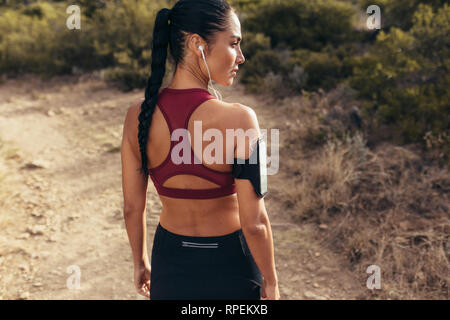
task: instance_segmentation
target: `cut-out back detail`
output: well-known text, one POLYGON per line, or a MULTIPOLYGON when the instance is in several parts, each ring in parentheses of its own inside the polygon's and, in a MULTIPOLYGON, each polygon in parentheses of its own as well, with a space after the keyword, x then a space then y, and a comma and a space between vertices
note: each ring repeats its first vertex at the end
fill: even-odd
MULTIPOLYGON (((149 168, 149 174, 159 195, 176 198, 205 199, 222 197, 236 193, 234 178, 231 172, 222 172, 214 170, 205 166, 201 163, 194 163, 194 158, 198 162, 199 160, 190 146, 190 164, 186 163, 176 164, 172 162, 171 155, 173 147, 179 143, 183 143, 184 137, 180 137, 179 141, 171 141, 169 151, 167 156, 161 164, 153 168, 149 168), (163 186, 164 182, 171 177, 183 174, 194 175, 212 182, 220 186, 216 188, 200 189, 170 188, 163 186)), ((209 99, 216 99, 205 89, 200 88, 180 89, 165 88, 160 91, 157 103, 166 121, 169 128, 170 136, 172 136, 173 131, 179 128, 183 128, 187 130, 190 117, 197 107, 209 99)), ((183 150, 180 150, 180 156, 183 156, 183 150)))

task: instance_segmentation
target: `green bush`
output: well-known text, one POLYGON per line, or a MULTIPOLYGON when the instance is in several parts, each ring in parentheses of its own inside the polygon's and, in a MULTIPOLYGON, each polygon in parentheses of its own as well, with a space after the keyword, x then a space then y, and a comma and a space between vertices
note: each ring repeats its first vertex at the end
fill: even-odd
POLYGON ((49 76, 60 74, 70 73, 75 69, 89 70, 98 67, 98 62, 95 50, 92 45, 92 32, 94 28, 84 16, 81 17, 81 30, 69 30, 66 25, 67 16, 66 5, 62 3, 39 2, 26 6, 21 6, 17 9, 4 9, 0 17, 0 72, 11 74, 20 74, 24 72, 30 72, 49 76))
POLYGON ((243 74, 240 81, 245 85, 247 90, 254 93, 267 93, 277 98, 301 92, 301 89, 305 88, 307 84, 308 76, 303 67, 297 64, 291 58, 291 51, 287 49, 277 51, 273 50, 257 51, 255 55, 248 58, 243 69, 243 74))
POLYGON ((333 0, 320 0, 311 2, 304 0, 281 1, 271 0, 264 0, 250 11, 246 13, 246 17, 242 24, 242 28, 251 32, 261 32, 271 38, 271 47, 274 48, 283 44, 292 49, 306 48, 317 51, 329 43, 336 45, 343 42, 351 32, 354 16, 355 18, 355 9, 349 4, 333 0))
POLYGON ((257 33, 247 32, 243 31, 243 39, 241 47, 243 53, 246 60, 251 59, 257 52, 262 51, 270 50, 270 38, 266 36, 262 33, 257 33))
POLYGON ((335 88, 339 82, 352 73, 353 61, 346 56, 342 61, 333 50, 324 50, 324 52, 316 52, 304 49, 290 50, 288 49, 280 50, 273 50, 257 51, 255 55, 248 59, 243 69, 244 73, 242 77, 241 82, 246 85, 250 92, 261 92, 268 91, 276 96, 292 95, 301 93, 303 89, 309 91, 314 91, 320 88, 327 90, 335 88))
POLYGON ((102 60, 107 61, 110 67, 107 69, 105 74, 107 80, 117 82, 120 86, 126 90, 144 87, 150 74, 151 60, 151 52, 152 38, 154 23, 158 10, 165 6, 165 1, 145 1, 123 0, 116 2, 108 2, 103 10, 98 10, 96 14, 93 18, 93 23, 96 27, 93 43, 96 53, 102 60))
POLYGON ((20 73, 28 71, 39 73, 58 72, 53 62, 52 49, 54 45, 55 35, 53 31, 53 26, 57 26, 60 21, 66 21, 52 5, 44 2, 22 11, 10 9, 2 10, 0 17, 0 72, 5 73, 15 72, 20 73))
POLYGON ((331 55, 326 53, 318 52, 310 52, 310 53, 307 59, 303 61, 304 68, 308 76, 307 90, 316 90, 320 88, 327 90, 334 88, 336 86, 337 82, 341 76, 342 63, 335 55, 331 55))
POLYGON ((128 90, 137 87, 144 87, 149 76, 151 63, 151 48, 153 29, 156 13, 167 4, 164 0, 154 1, 142 1, 126 0, 106 2, 98 0, 94 1, 79 0, 74 3, 81 5, 81 30, 69 30, 66 25, 68 14, 66 13, 67 3, 58 1, 33 2, 29 5, 14 3, 4 7, 0 16, 0 73, 17 74, 28 72, 49 75, 73 73, 78 70, 82 72, 98 69, 106 69, 105 75, 107 80, 116 82, 123 88, 128 90))
POLYGON ((264 51, 257 51, 253 57, 247 59, 243 73, 241 78, 241 82, 246 85, 248 91, 251 92, 256 93, 264 91, 264 77, 271 72, 275 74, 279 72, 278 71, 283 65, 283 61, 279 53, 273 50, 266 50, 264 51))
MULTIPOLYGON (((450 8, 447 4, 434 12, 431 6, 419 5, 413 17, 413 26, 407 32, 392 26, 390 33, 380 32, 373 47, 364 56, 354 59, 354 74, 351 80, 352 86, 359 91, 360 97, 366 100, 367 113, 373 116, 375 131, 382 125, 388 125, 395 140, 402 143, 418 142, 424 144, 424 136, 428 131, 437 136, 450 128, 450 113, 449 96, 450 78, 448 74, 449 60, 448 38, 450 31, 450 8)), ((443 148, 448 151, 448 146, 443 148)), ((447 160, 450 155, 446 154, 447 160)))

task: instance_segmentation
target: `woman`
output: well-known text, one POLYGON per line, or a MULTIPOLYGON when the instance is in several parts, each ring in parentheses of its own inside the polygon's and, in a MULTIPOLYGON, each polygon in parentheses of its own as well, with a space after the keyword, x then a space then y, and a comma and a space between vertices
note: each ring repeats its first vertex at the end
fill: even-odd
POLYGON ((157 14, 153 36, 152 69, 144 99, 130 106, 125 119, 121 152, 125 223, 133 255, 135 286, 139 293, 151 299, 262 299, 279 299, 278 281, 275 266, 272 233, 263 199, 256 194, 251 182, 246 179, 235 179, 231 173, 232 163, 227 156, 249 159, 255 136, 226 137, 226 129, 252 130, 260 138, 260 128, 254 111, 249 107, 236 103, 226 103, 215 97, 207 90, 212 79, 225 86, 231 86, 237 67, 245 61, 240 48, 240 22, 233 8, 222 0, 179 0, 172 9, 162 9, 157 14), (162 210, 154 238, 150 265, 147 253, 145 211, 149 174, 162 201, 162 210), (222 145, 215 162, 206 161, 194 162, 203 156, 208 146, 202 139, 202 133, 211 128, 224 137, 222 145), (192 142, 200 138, 200 143, 187 149, 191 154, 191 162, 178 163, 175 158, 184 152, 171 153, 182 139, 174 138, 174 129, 186 128, 192 142), (168 45, 177 68, 170 85, 162 89, 168 45), (202 132, 194 134, 194 121, 201 124, 202 132), (245 148, 236 148, 239 139, 244 140, 245 148))

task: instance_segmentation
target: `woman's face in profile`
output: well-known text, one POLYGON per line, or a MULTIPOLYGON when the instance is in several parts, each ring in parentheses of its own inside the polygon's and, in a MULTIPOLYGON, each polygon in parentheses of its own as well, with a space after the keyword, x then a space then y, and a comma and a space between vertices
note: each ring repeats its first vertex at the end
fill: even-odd
MULTIPOLYGON (((218 31, 216 41, 211 51, 205 56, 207 60, 211 75, 212 80, 224 86, 229 86, 233 84, 233 80, 237 75, 232 71, 238 68, 240 64, 244 63, 245 59, 241 50, 241 42, 239 38, 242 38, 240 21, 235 13, 231 12, 229 19, 229 26, 228 30, 219 33, 218 31)), ((208 74, 205 68, 206 75, 208 74)))

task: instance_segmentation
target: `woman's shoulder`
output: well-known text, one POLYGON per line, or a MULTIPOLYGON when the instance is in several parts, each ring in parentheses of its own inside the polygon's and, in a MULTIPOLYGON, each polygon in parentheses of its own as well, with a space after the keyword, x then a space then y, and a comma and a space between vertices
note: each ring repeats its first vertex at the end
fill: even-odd
POLYGON ((140 98, 135 100, 128 105, 128 108, 127 113, 130 113, 136 117, 140 113, 141 109, 141 106, 145 99, 144 98, 140 98))
POLYGON ((216 99, 212 99, 208 101, 215 114, 219 117, 222 123, 226 125, 227 128, 240 128, 244 129, 247 127, 252 126, 252 122, 257 121, 255 111, 251 107, 244 105, 240 103, 233 103, 222 101, 216 99))
POLYGON ((134 101, 130 104, 128 106, 124 122, 124 131, 130 132, 134 135, 133 136, 137 134, 137 129, 139 122, 138 118, 141 111, 141 108, 142 102, 146 99, 142 98, 134 101))

